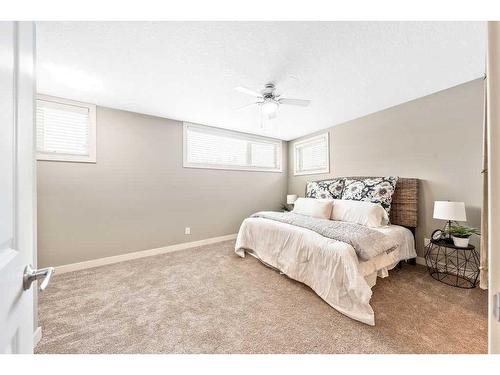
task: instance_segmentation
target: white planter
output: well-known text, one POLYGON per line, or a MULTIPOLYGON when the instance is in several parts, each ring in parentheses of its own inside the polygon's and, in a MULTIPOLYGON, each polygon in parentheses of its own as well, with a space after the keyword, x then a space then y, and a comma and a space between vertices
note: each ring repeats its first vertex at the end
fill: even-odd
POLYGON ((456 237, 452 235, 452 238, 455 246, 457 247, 466 248, 469 244, 469 237, 466 238, 462 238, 456 237))

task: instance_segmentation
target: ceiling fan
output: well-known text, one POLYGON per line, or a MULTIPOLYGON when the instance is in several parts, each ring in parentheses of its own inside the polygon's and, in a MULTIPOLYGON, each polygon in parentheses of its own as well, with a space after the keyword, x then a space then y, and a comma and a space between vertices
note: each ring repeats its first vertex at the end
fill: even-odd
POLYGON ((277 94, 275 85, 272 83, 268 83, 260 93, 254 90, 241 86, 236 87, 235 90, 241 93, 253 96, 256 98, 256 102, 246 105, 240 109, 255 105, 259 106, 262 113, 266 114, 269 119, 276 119, 277 111, 280 105, 291 105, 307 107, 311 101, 302 99, 294 99, 284 98, 277 94))

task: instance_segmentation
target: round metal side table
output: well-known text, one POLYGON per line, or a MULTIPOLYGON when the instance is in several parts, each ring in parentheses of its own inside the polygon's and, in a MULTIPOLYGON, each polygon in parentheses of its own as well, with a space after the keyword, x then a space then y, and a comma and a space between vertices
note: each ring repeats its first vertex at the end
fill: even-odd
POLYGON ((465 248, 457 247, 447 239, 436 240, 438 241, 433 240, 427 245, 425 257, 427 268, 431 276, 435 279, 448 285, 461 288, 474 288, 477 283, 479 275, 479 255, 472 244, 465 248))

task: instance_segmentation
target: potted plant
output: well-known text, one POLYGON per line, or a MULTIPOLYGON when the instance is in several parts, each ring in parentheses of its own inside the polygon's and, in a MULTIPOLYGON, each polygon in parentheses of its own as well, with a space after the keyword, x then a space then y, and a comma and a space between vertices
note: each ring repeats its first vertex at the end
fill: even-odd
POLYGON ((472 234, 481 235, 478 229, 460 225, 455 225, 450 228, 449 231, 453 240, 455 246, 458 247, 464 248, 468 246, 470 237, 472 234))

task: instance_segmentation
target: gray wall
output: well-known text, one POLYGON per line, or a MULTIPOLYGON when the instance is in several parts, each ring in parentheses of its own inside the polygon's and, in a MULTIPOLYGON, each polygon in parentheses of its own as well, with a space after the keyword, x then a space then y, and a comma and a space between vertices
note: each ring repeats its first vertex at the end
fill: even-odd
POLYGON ((483 110, 483 80, 477 80, 330 128, 330 150, 331 174, 293 177, 292 141, 288 145, 289 161, 288 176, 285 156, 283 173, 232 171, 182 168, 182 124, 176 121, 101 107, 97 108, 97 164, 38 161, 38 263, 39 267, 66 264, 229 234, 236 233, 243 218, 258 210, 279 208, 287 192, 303 195, 306 181, 337 176, 360 175, 395 175, 420 178, 421 182, 417 247, 419 255, 423 255, 423 237, 428 237, 434 228, 442 227, 443 223, 432 219, 433 200, 457 200, 466 202, 469 225, 480 227, 482 122, 483 110), (192 235, 184 235, 185 226, 191 227, 192 235))
MULTIPOLYGON (((482 129, 483 113, 483 80, 479 79, 330 128, 330 174, 302 176, 293 176, 293 142, 289 142, 289 172, 288 189, 289 193, 303 195, 306 181, 329 178, 330 176, 381 175, 397 175, 403 177, 413 177, 421 179, 419 201, 419 225, 417 229, 417 250, 419 255, 423 256, 423 237, 429 237, 433 229, 442 227, 444 222, 432 219, 433 203, 436 200, 464 201, 467 209, 468 225, 479 228, 482 193, 481 184, 482 129)), ((477 237, 473 243, 478 244, 477 237)))
MULTIPOLYGON (((38 267, 55 266, 202 239, 236 233, 242 220, 251 213, 260 210, 279 209, 285 198, 287 186, 287 164, 284 156, 284 173, 234 171, 182 168, 182 122, 106 108, 97 107, 97 164, 42 161, 38 161, 38 267), (191 226, 191 235, 184 235, 184 229, 191 226)), ((285 157, 287 148, 284 141, 283 150, 285 157)))

